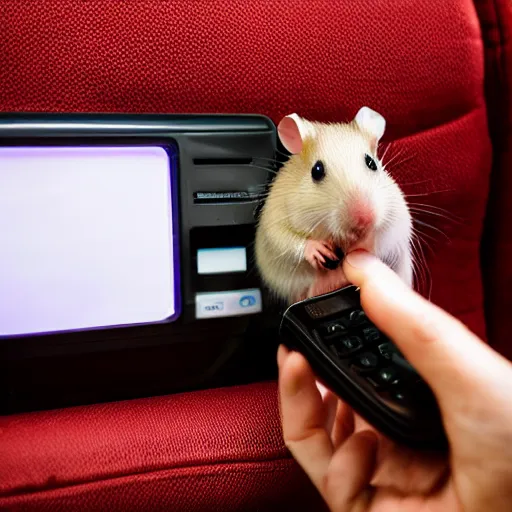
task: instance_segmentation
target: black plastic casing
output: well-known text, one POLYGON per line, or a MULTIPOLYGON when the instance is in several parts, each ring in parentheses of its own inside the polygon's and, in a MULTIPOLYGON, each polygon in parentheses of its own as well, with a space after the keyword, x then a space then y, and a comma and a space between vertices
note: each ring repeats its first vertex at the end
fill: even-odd
POLYGON ((281 341, 291 349, 302 353, 319 379, 336 394, 380 432, 392 440, 415 449, 433 450, 443 452, 447 450, 447 441, 437 404, 433 401, 422 402, 418 396, 417 407, 408 415, 400 414, 381 400, 371 385, 354 378, 353 372, 336 363, 336 358, 324 343, 318 341, 312 332, 322 323, 336 318, 343 311, 351 309, 361 309, 359 298, 359 290, 352 285, 341 290, 304 300, 290 306, 283 315, 280 330, 281 341), (311 317, 307 311, 308 306, 329 302, 334 304, 335 312, 318 320, 311 317))
POLYGON ((176 321, 153 324, 0 339, 0 348, 6 349, 9 357, 44 357, 59 354, 88 352, 181 342, 209 336, 228 339, 234 332, 241 333, 252 316, 195 320, 195 293, 202 292, 261 288, 259 277, 254 265, 253 246, 257 208, 264 196, 265 186, 272 177, 277 137, 275 125, 268 117, 257 115, 149 115, 127 114, 0 114, 0 146, 134 146, 138 145, 177 146, 178 158, 178 210, 180 258, 180 289, 181 315, 176 321), (244 246, 247 250, 248 272, 214 275, 198 275, 196 258, 197 248, 244 246), (214 193, 232 193, 221 197, 214 193), (200 193, 207 193, 206 199, 200 193))

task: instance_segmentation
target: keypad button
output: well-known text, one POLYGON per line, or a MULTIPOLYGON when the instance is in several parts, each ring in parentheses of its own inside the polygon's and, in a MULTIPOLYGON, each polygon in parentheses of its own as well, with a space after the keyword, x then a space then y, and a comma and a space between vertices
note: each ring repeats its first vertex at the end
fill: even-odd
POLYGON ((351 337, 344 338, 342 342, 343 346, 349 350, 352 350, 361 347, 362 344, 360 339, 358 337, 354 336, 349 336, 351 337))
POLYGON ((329 337, 335 336, 339 336, 341 334, 346 333, 347 329, 347 319, 342 317, 325 323, 321 327, 321 331, 322 335, 329 337))
POLYGON ((391 367, 386 367, 388 368, 383 368, 378 371, 377 376, 378 380, 383 384, 389 384, 394 383, 396 382, 398 377, 398 373, 395 369, 391 367))
POLYGON ((378 346, 378 349, 381 355, 386 359, 399 367, 403 371, 409 374, 417 374, 416 371, 404 357, 397 347, 391 343, 387 342, 389 343, 384 343, 378 346))
POLYGON ((385 359, 390 360, 392 359, 393 355, 394 354, 398 355, 402 357, 401 354, 394 344, 387 342, 388 343, 379 344, 378 349, 380 353, 385 359))
POLYGON ((362 347, 362 343, 361 339, 356 336, 349 336, 337 339, 334 345, 339 356, 342 357, 352 353, 356 351, 362 347))
POLYGON ((395 390, 390 393, 391 399, 400 404, 406 404, 409 400, 410 399, 409 395, 405 390, 401 389, 396 389, 398 390, 395 390))
POLYGON ((380 333, 378 329, 374 327, 367 327, 363 329, 363 336, 366 342, 370 343, 379 340, 380 336, 380 333))
POLYGON ((378 364, 378 357, 374 354, 370 352, 364 352, 355 358, 353 362, 354 367, 360 370, 372 370, 377 368, 378 364))
POLYGON ((352 326, 359 325, 365 322, 366 320, 366 316, 363 310, 355 310, 350 313, 349 317, 349 321, 352 326))
POLYGON ((326 330, 327 334, 335 334, 340 333, 345 331, 345 330, 344 326, 339 323, 331 323, 326 326, 326 330))

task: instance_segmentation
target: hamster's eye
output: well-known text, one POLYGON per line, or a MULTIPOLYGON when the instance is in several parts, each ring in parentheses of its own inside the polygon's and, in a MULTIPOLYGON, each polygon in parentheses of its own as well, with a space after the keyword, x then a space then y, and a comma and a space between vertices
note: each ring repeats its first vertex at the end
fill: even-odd
POLYGON ((313 166, 311 171, 312 179, 317 182, 322 180, 325 176, 325 170, 322 161, 317 161, 313 166))
POLYGON ((369 169, 373 171, 377 171, 378 169, 377 165, 375 161, 370 155, 366 154, 365 155, 365 161, 366 165, 369 169))

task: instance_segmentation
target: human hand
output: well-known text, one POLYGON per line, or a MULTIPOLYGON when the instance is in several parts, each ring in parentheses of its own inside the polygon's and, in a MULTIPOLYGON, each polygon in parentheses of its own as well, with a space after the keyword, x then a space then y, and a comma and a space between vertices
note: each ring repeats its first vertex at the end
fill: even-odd
POLYGON ((398 446, 377 432, 341 401, 317 382, 309 365, 301 355, 280 347, 278 355, 280 400, 284 439, 287 446, 317 488, 332 511, 346 512, 459 511, 512 511, 512 364, 486 345, 457 320, 410 289, 388 267, 367 253, 356 251, 345 258, 343 269, 350 282, 360 287, 362 305, 367 315, 396 345, 431 387, 438 401, 450 446, 449 455, 445 458, 435 454, 422 453, 398 446))

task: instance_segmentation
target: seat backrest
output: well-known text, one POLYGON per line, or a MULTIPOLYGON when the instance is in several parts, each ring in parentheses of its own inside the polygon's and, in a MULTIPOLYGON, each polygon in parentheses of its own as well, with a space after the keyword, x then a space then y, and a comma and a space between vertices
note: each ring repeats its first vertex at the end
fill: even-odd
POLYGON ((329 0, 281 2, 264 0, 191 2, 187 0, 131 2, 43 0, 36 2, 5 2, 0 7, 0 111, 207 112, 252 112, 266 114, 276 121, 291 111, 318 121, 350 120, 361 105, 368 105, 383 114, 389 123, 382 150, 392 141, 384 159, 407 194, 418 220, 416 227, 426 261, 418 271, 420 290, 457 316, 480 336, 485 336, 485 326, 479 252, 491 164, 491 144, 488 133, 484 81, 484 55, 479 23, 472 0, 424 0, 417 2, 333 2, 329 0))
POLYGON ((512 4, 509 0, 479 0, 475 2, 480 18, 485 49, 486 75, 486 92, 488 107, 489 123, 494 149, 494 159, 488 210, 482 248, 488 330, 489 338, 495 348, 512 360, 512 316, 510 312, 512 307, 512 209, 509 204, 512 193, 512 4))

